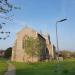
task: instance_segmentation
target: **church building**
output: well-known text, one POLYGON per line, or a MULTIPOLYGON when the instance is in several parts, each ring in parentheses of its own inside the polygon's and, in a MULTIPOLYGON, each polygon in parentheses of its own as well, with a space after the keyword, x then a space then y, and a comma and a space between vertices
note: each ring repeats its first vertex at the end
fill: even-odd
POLYGON ((54 59, 55 57, 55 46, 51 44, 50 37, 50 36, 51 35, 47 34, 44 36, 38 32, 30 28, 26 27, 27 28, 24 28, 19 32, 16 34, 16 39, 14 45, 12 49, 12 55, 11 59, 12 61, 23 62, 36 62, 46 60, 54 59), (29 37, 36 39, 40 40, 38 41, 41 42, 40 47, 39 45, 40 49, 37 50, 39 51, 37 51, 36 47, 37 49, 38 47, 34 45, 36 45, 36 41, 38 40, 32 41, 32 46, 28 45, 26 48, 26 41, 24 41, 28 38, 31 38, 29 37), (32 52, 33 55, 30 55, 26 52, 29 52, 27 51, 28 49, 32 50, 31 53, 33 50, 33 54, 32 52), (36 53, 39 52, 39 55, 35 55, 34 54, 38 54, 36 53), (41 46, 42 44, 42 48, 41 46), (30 47, 32 48, 29 48, 30 47))

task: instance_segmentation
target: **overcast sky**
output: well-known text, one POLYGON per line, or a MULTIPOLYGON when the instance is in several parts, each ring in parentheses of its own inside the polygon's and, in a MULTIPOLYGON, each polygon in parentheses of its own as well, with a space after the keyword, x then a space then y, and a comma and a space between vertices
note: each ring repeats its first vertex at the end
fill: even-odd
MULTIPOLYGON (((39 32, 41 31, 43 34, 48 33, 49 33, 51 38, 50 37, 52 44, 56 45, 56 38, 55 29, 56 21, 58 21, 65 18, 69 19, 63 22, 59 23, 58 24, 58 28, 59 44, 59 48, 60 50, 64 49, 71 50, 75 50, 75 0, 11 0, 11 2, 17 6, 21 7, 21 9, 19 10, 14 10, 8 14, 0 14, 2 17, 2 15, 5 16, 12 16, 11 19, 12 20, 5 20, 1 18, 0 19, 1 24, 4 20, 6 23, 5 27, 3 24, 3 29, 1 30, 0 31, 9 31, 11 32, 10 37, 5 40, 0 40, 0 48, 5 49, 11 46, 13 46, 16 38, 16 33, 22 29, 23 27, 28 26, 34 29, 39 32), (13 15, 14 13, 14 17, 13 15)), ((2 35, 1 33, 0 36, 2 37, 6 36, 6 34, 2 35)))

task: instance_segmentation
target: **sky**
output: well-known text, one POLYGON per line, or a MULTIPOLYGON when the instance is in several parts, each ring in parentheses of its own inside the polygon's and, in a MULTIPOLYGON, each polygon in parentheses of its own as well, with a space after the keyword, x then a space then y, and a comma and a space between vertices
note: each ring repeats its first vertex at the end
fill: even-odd
MULTIPOLYGON (((0 31, 4 30, 2 31, 9 31, 11 32, 10 37, 5 40, 0 40, 0 49, 6 49, 6 48, 14 46, 14 45, 16 38, 16 33, 22 29, 27 26, 30 27, 35 30, 39 32, 41 32, 45 35, 47 33, 51 34, 50 35, 50 39, 53 45, 54 44, 56 47, 56 30, 55 25, 56 27, 56 22, 62 19, 67 18, 67 20, 63 22, 60 22, 57 24, 58 28, 58 33, 59 49, 62 50, 69 50, 74 51, 75 49, 75 0, 8 0, 13 4, 15 4, 13 5, 19 7, 22 9, 16 10, 14 9, 13 11, 6 14, 4 14, 0 13, 0 16, 9 16, 10 18, 10 20, 6 20, 2 18, 0 18, 0 22, 3 23, 1 22, 6 22, 6 25, 3 25, 3 29, 0 30, 0 31)), ((2 37, 6 36, 6 34, 0 34, 1 38, 2 37)))

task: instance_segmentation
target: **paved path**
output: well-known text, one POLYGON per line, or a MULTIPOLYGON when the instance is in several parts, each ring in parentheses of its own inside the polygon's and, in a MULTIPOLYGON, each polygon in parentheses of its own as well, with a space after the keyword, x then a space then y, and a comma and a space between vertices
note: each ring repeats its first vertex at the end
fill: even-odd
POLYGON ((6 73, 4 74, 7 75, 16 75, 16 70, 14 66, 14 65, 9 62, 8 63, 8 69, 6 73))

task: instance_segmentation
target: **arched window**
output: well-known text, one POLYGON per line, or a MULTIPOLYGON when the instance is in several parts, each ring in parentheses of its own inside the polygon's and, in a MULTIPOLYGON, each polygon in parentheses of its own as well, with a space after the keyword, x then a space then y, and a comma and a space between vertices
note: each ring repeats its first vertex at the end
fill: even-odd
POLYGON ((26 42, 25 41, 28 37, 26 34, 23 38, 22 43, 22 48, 25 49, 26 42))

